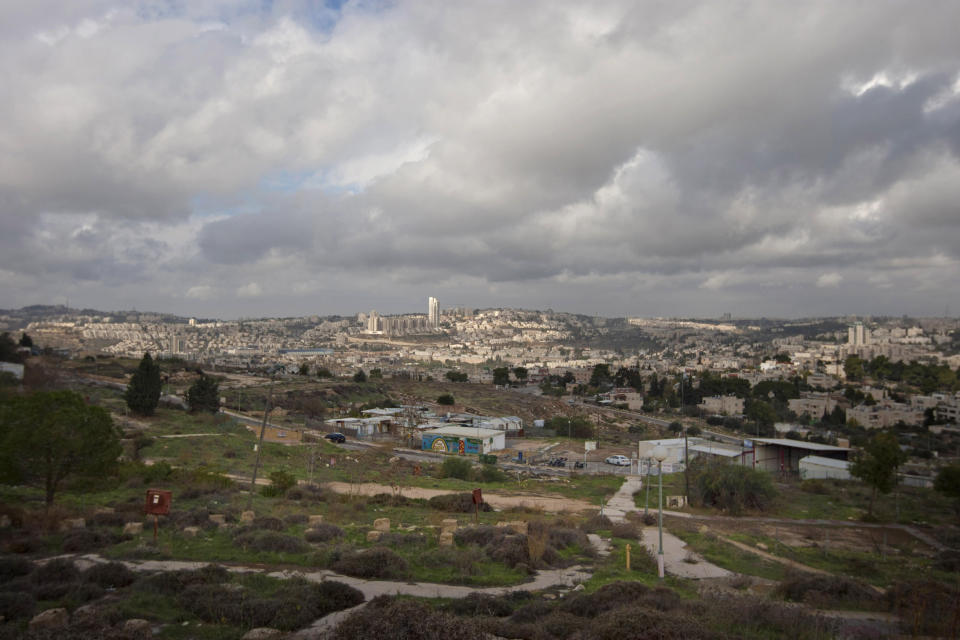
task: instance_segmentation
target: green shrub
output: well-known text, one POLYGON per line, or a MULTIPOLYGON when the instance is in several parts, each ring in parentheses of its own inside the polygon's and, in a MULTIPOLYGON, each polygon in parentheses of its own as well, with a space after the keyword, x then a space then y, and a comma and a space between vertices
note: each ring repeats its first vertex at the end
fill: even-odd
POLYGON ((509 477, 501 470, 491 465, 483 464, 476 474, 476 480, 480 482, 487 483, 501 482, 506 481, 509 477))
POLYGON ((333 638, 339 640, 352 640, 358 638, 390 638, 390 640, 433 640, 440 637, 446 640, 482 640, 488 636, 471 621, 438 611, 422 603, 381 596, 373 600, 366 606, 353 613, 337 627, 333 634, 333 638))
POLYGON ((486 546, 503 537, 507 533, 504 528, 487 525, 459 528, 454 533, 454 540, 459 545, 475 544, 481 546, 486 546))
POLYGON ((30 577, 33 583, 39 585, 55 583, 61 583, 74 582, 79 578, 80 572, 71 560, 63 558, 55 558, 40 566, 33 571, 30 577))
POLYGON ((0 559, 0 583, 5 582, 13 578, 27 575, 33 571, 34 567, 33 563, 24 558, 16 556, 2 556, 0 559))
POLYGON ((120 540, 119 536, 113 534, 91 529, 74 529, 64 535, 62 547, 64 552, 71 553, 82 553, 97 550, 115 544, 120 540))
POLYGON ((0 616, 8 621, 12 620, 27 619, 31 618, 35 613, 37 606, 36 600, 31 593, 23 592, 0 592, 0 616))
POLYGON ((880 598, 879 594, 869 587, 863 584, 845 577, 804 574, 791 577, 776 587, 775 593, 787 600, 801 602, 819 607, 824 607, 841 602, 848 605, 864 606, 877 602, 880 598))
POLYGON ((595 592, 590 594, 581 593, 565 600, 561 605, 561 609, 576 616, 592 618, 616 608, 633 604, 643 597, 650 593, 651 589, 641 583, 618 581, 606 584, 595 592))
POLYGON ((86 582, 94 583, 105 588, 115 588, 124 587, 134 583, 138 579, 135 573, 119 562, 111 562, 107 563, 94 565, 83 572, 82 579, 86 582))
POLYGON ((932 581, 898 582, 887 590, 886 596, 889 609, 900 617, 902 630, 912 636, 957 637, 957 603, 960 598, 960 589, 932 581))
POLYGON ((346 575, 363 578, 380 578, 391 579, 404 577, 408 569, 406 561, 388 548, 380 546, 361 551, 345 554, 340 559, 333 563, 333 570, 346 575))
POLYGON ((342 529, 335 525, 327 523, 320 523, 305 531, 305 540, 312 543, 323 542, 327 542, 336 538, 343 537, 344 533, 342 529))
POLYGON ((472 476, 473 466, 471 462, 464 458, 451 456, 445 458, 438 472, 438 478, 454 478, 464 480, 470 480, 472 476))
POLYGON ((270 517, 257 517, 252 521, 252 526, 257 529, 275 531, 283 531, 286 527, 284 521, 278 518, 270 517))
POLYGON ((511 615, 513 611, 511 604, 503 597, 498 597, 481 593, 475 592, 468 594, 465 598, 455 599, 447 606, 448 610, 458 615, 469 616, 491 616, 502 617, 511 615))
POLYGON ((701 504, 718 508, 733 514, 740 514, 745 508, 762 511, 768 508, 776 495, 776 490, 768 473, 742 466, 724 463, 700 462, 696 458, 690 463, 691 488, 692 497, 701 504))
POLYGON ((302 553, 309 550, 305 543, 297 537, 268 530, 269 531, 248 531, 234 537, 233 542, 245 550, 264 552, 302 553))
POLYGON ((585 532, 592 533, 601 530, 609 530, 612 526, 612 522, 608 517, 595 513, 582 523, 581 527, 585 532))
POLYGON ((642 535, 640 528, 634 523, 629 521, 614 524, 611 529, 611 534, 613 537, 631 540, 639 540, 642 535))
MULTIPOLYGON (((475 507, 471 493, 459 493, 457 494, 447 494, 435 496, 428 500, 428 504, 431 508, 443 511, 462 513, 474 513, 475 507)), ((492 507, 485 502, 479 505, 479 510, 485 512, 492 511, 492 507)))

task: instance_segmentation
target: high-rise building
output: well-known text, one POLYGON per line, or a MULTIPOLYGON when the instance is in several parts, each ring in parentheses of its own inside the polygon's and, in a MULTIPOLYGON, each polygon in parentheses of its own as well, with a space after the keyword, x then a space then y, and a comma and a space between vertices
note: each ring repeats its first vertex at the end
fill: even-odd
POLYGON ((435 328, 439 327, 440 321, 439 307, 438 300, 433 297, 428 297, 428 319, 430 327, 435 328))
POLYGON ((380 329, 379 324, 379 317, 378 313, 374 310, 372 310, 367 318, 367 332, 375 332, 380 329))
POLYGON ((865 329, 861 321, 856 323, 848 327, 848 346, 859 347, 864 346, 868 344, 870 339, 869 330, 865 329))

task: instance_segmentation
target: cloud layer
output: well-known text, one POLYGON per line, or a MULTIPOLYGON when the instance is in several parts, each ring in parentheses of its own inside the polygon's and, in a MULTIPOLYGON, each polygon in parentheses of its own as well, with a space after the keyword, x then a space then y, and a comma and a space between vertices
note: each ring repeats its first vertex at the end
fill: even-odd
POLYGON ((1 306, 61 302, 106 308, 143 308, 222 317, 421 309, 431 294, 447 305, 545 307, 611 315, 811 315, 848 313, 939 314, 960 292, 960 51, 958 3, 896 4, 779 3, 497 2, 349 2, 318 10, 312 3, 48 1, 7 9, 0 35, 0 283, 1 306))

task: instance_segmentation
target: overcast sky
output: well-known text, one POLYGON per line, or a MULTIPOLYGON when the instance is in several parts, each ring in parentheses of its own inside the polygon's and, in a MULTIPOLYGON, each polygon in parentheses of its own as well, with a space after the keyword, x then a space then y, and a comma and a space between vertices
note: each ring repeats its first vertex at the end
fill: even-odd
POLYGON ((61 303, 111 310, 132 308, 210 317, 421 311, 430 295, 449 306, 546 308, 612 316, 790 316, 879 314, 958 315, 960 305, 960 2, 562 2, 554 0, 359 2, 0 0, 0 307, 61 303))

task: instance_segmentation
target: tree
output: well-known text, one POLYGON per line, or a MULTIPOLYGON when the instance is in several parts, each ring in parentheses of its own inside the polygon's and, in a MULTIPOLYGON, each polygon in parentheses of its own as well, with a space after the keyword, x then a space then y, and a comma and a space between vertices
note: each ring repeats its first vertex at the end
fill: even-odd
POLYGON ((120 434, 108 412, 104 408, 87 405, 80 394, 70 391, 51 391, 11 397, 0 403, 0 481, 27 484, 43 487, 47 507, 53 504, 55 495, 65 480, 71 476, 102 477, 114 473, 121 452, 120 434))
POLYGON ((493 385, 504 386, 509 384, 509 369, 506 367, 500 367, 493 369, 493 385))
POLYGON ((872 488, 868 511, 869 515, 873 517, 873 508, 877 493, 887 494, 895 487, 897 480, 897 469, 905 459, 895 435, 890 432, 881 432, 874 436, 867 445, 855 458, 850 467, 851 475, 861 480, 872 488))
POLYGON ((17 345, 8 332, 0 333, 0 361, 5 362, 20 362, 21 360, 20 354, 17 351, 17 345))
POLYGON ((304 362, 299 365, 298 374, 302 376, 309 376, 309 363, 304 362))
POLYGON ((863 379, 864 375, 864 364, 862 359, 854 355, 852 355, 847 357, 844 363, 844 371, 847 379, 851 381, 859 381, 863 379))
POLYGON ((324 367, 318 367, 316 374, 318 378, 332 378, 333 376, 332 372, 328 368, 324 367))
POLYGON ((27 334, 23 332, 19 341, 19 346, 22 347, 32 348, 34 345, 32 338, 27 334))
POLYGON ((145 416, 152 416, 157 406, 161 393, 161 378, 159 365, 154 362, 148 351, 143 357, 137 369, 130 379, 125 395, 125 399, 129 409, 135 413, 145 416))
POLYGON ((369 377, 371 380, 376 379, 382 379, 383 377, 382 373, 382 369, 378 368, 375 368, 370 371, 369 377))
POLYGON ((205 411, 216 413, 219 409, 220 404, 219 391, 219 383, 211 377, 201 374, 201 376, 192 384, 187 393, 187 401, 191 412, 205 411))
POLYGON ((353 376, 353 381, 359 383, 363 383, 367 381, 367 377, 363 370, 359 369, 353 376))
POLYGON ((589 383, 590 386, 594 387, 598 387, 612 384, 613 380, 613 377, 610 371, 609 364, 603 363, 595 365, 593 369, 589 383))
POLYGON ((465 373, 457 371, 448 371, 445 375, 446 379, 452 382, 468 382, 468 375, 465 373))
POLYGON ((455 404, 455 398, 450 394, 441 394, 437 399, 437 404, 442 405, 449 406, 455 404))
POLYGON ((955 499, 955 508, 960 515, 960 464, 955 464, 941 468, 934 481, 934 489, 938 492, 944 495, 955 499))
POLYGON ((521 384, 525 384, 528 376, 528 372, 526 368, 519 366, 513 369, 514 376, 521 384))

